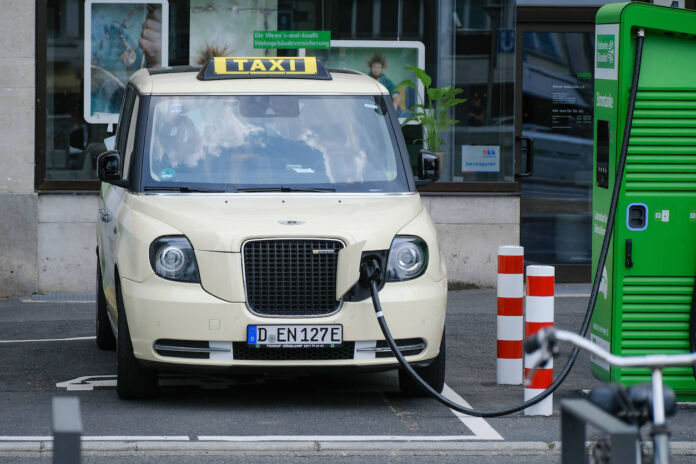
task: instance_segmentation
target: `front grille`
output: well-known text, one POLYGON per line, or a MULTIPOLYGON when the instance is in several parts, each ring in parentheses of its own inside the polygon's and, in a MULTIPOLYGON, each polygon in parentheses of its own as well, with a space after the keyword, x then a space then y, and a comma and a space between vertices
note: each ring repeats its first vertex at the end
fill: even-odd
POLYGON ((339 346, 332 348, 276 348, 258 347, 242 342, 233 342, 233 355, 235 360, 285 361, 296 360, 331 360, 354 359, 354 342, 344 342, 339 346))
POLYGON ((247 302, 251 310, 259 314, 273 316, 318 316, 335 312, 341 304, 335 298, 336 286, 336 271, 338 251, 344 247, 340 241, 320 239, 274 239, 272 240, 253 240, 244 243, 242 251, 245 276, 247 302))

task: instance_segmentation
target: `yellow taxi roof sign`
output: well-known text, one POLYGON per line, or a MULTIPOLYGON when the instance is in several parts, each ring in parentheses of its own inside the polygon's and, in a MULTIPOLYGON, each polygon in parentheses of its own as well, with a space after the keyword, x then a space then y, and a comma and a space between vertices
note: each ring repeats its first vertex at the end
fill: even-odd
POLYGON ((321 61, 315 57, 213 57, 204 65, 198 75, 199 80, 211 80, 245 78, 290 78, 330 80, 331 76, 321 61))

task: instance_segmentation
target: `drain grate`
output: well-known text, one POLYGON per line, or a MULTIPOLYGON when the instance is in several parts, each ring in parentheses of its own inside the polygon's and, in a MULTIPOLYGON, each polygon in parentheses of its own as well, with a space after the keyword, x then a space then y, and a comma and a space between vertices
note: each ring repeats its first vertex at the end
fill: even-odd
POLYGON ((92 293, 48 293, 46 294, 34 294, 31 299, 32 301, 43 302, 96 302, 96 294, 92 293))

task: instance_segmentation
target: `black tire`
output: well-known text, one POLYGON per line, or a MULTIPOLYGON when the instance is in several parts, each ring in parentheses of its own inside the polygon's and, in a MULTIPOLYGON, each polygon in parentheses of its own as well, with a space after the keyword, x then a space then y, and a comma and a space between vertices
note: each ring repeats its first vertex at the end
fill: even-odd
POLYGON ((99 259, 97 259, 96 288, 96 345, 102 350, 114 350, 116 347, 116 339, 111 326, 107 313, 108 309, 103 289, 102 278, 100 268, 99 259))
POLYGON ((117 282, 116 296, 117 298, 118 316, 117 371, 117 390, 118 396, 122 399, 146 399, 156 396, 158 389, 158 375, 156 371, 143 368, 133 354, 133 347, 127 321, 122 297, 120 287, 117 282))
MULTIPOLYGON (((446 337, 444 331, 443 333, 438 356, 428 366, 422 367, 414 367, 415 372, 434 389, 440 394, 444 388, 446 364, 446 337)), ((399 369, 399 385, 401 393, 406 396, 413 397, 424 397, 429 395, 404 369, 399 369)))

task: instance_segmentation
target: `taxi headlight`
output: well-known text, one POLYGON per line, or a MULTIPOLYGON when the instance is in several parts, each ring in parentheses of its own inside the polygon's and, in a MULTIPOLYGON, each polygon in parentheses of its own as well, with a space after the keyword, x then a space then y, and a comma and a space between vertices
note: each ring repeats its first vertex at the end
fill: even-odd
POLYGON ((387 263, 387 281, 392 282, 409 280, 421 276, 425 271, 427 267, 428 257, 428 247, 424 240, 415 236, 396 236, 392 242, 387 263))
POLYGON ((159 276, 166 279, 177 281, 199 283, 200 279, 197 267, 194 251, 189 241, 184 236, 166 236, 155 239, 150 246, 149 255, 151 265, 155 273, 159 276))

